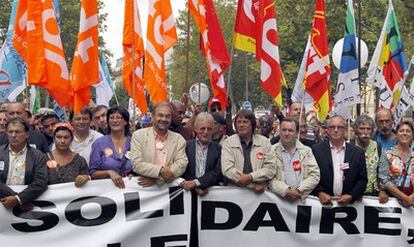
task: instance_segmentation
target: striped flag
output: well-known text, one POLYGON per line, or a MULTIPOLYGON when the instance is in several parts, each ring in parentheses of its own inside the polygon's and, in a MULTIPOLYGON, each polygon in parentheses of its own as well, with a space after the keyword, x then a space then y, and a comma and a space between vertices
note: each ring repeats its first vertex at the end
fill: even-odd
POLYGON ((360 103, 360 93, 358 73, 358 60, 355 25, 353 2, 352 0, 347 0, 347 7, 345 33, 342 54, 341 58, 340 71, 336 88, 336 94, 334 97, 335 104, 334 113, 340 115, 347 119, 351 117, 351 110, 353 105, 360 103))
POLYGON ((372 58, 368 71, 368 76, 367 81, 371 83, 380 89, 380 93, 379 102, 381 107, 393 109, 397 101, 400 97, 400 93, 404 84, 407 72, 407 68, 405 55, 403 51, 403 45, 392 0, 390 0, 386 18, 383 26, 382 31, 372 58))
POLYGON ((316 3, 314 19, 313 25, 310 36, 310 48, 307 54, 307 58, 304 81, 305 89, 314 100, 314 109, 318 116, 319 120, 323 121, 328 115, 331 109, 330 78, 331 68, 329 54, 327 32, 326 25, 325 4, 325 0, 317 0, 316 3))
POLYGON ((146 113, 148 108, 146 98, 145 83, 143 79, 143 74, 142 59, 145 54, 143 43, 141 25, 138 6, 138 0, 126 0, 125 5, 125 13, 123 35, 123 54, 124 52, 122 67, 122 76, 123 86, 140 110, 141 112, 146 113), (133 92, 134 86, 135 88, 135 92, 133 92))
POLYGON ((170 48, 176 44, 178 40, 170 1, 168 0, 148 0, 149 5, 148 10, 148 20, 147 37, 145 55, 145 62, 144 79, 147 90, 150 94, 150 98, 153 104, 157 104, 158 102, 167 101, 167 81, 165 69, 165 62, 164 55, 170 48))

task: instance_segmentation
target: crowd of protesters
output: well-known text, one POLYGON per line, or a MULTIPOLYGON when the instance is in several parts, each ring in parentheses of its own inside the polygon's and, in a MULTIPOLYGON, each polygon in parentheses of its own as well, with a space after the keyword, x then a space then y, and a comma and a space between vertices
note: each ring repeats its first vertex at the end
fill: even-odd
POLYGON ((378 196, 380 203, 386 203, 390 197, 395 197, 403 207, 414 207, 414 151, 412 147, 414 129, 411 121, 402 121, 395 127, 392 112, 388 109, 380 109, 375 116, 375 120, 366 115, 357 116, 351 124, 338 114, 321 123, 313 112, 306 112, 301 103, 293 102, 285 115, 276 105, 272 105, 269 113, 258 117, 250 110, 242 109, 233 117, 231 113, 231 103, 223 110, 219 101, 211 99, 205 112, 200 105, 191 105, 184 94, 180 101, 162 102, 153 107, 150 114, 144 115, 138 121, 132 120, 127 110, 119 106, 109 108, 101 105, 90 108, 86 107, 78 113, 70 113, 67 120, 62 120, 51 110, 46 109, 33 115, 26 108, 25 104, 19 102, 1 103, 0 108, 0 202, 7 208, 19 207, 25 211, 33 208, 30 202, 42 194, 50 184, 73 182, 75 187, 81 187, 90 180, 107 178, 112 180, 115 186, 121 189, 125 187, 123 177, 138 176, 138 184, 145 187, 178 181, 184 190, 193 190, 201 196, 207 195, 209 186, 221 185, 245 187, 259 193, 269 190, 290 201, 304 200, 311 194, 317 196, 322 204, 336 203, 345 205, 361 199, 363 195, 378 196), (10 185, 28 185, 22 192, 15 192, 10 185))

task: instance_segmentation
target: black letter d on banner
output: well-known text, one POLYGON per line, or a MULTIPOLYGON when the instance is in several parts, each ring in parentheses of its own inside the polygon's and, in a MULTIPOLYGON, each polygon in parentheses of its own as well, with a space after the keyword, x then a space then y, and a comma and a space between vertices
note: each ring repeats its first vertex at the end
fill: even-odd
POLYGON ((242 210, 239 206, 235 204, 230 202, 210 201, 203 201, 201 205, 201 230, 226 230, 234 228, 238 226, 242 222, 243 214, 242 210), (227 220, 222 223, 216 223, 215 217, 217 208, 223 209, 228 212, 228 216, 227 220))

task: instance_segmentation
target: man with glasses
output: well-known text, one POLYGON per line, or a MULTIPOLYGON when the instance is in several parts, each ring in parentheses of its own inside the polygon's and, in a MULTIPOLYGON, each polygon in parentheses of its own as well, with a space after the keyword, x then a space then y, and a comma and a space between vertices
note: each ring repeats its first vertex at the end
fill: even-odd
POLYGON ((208 188, 212 186, 218 185, 221 180, 221 167, 220 163, 221 147, 217 142, 212 141, 212 137, 214 121, 213 117, 208 112, 202 112, 197 115, 194 124, 194 130, 196 134, 196 138, 187 142, 186 148, 186 152, 188 159, 188 164, 186 170, 182 176, 185 180, 181 183, 181 187, 185 190, 190 190, 194 189, 198 195, 203 196, 208 193, 208 188))
POLYGON ((329 137, 329 141, 313 146, 312 150, 320 169, 320 180, 319 185, 315 188, 314 193, 318 196, 321 203, 325 205, 330 204, 335 201, 341 205, 346 205, 355 201, 362 197, 366 187, 367 181, 366 164, 364 151, 353 144, 345 142, 345 134, 346 130, 345 119, 340 116, 333 116, 328 120, 327 129, 327 133, 329 137))
POLYGON ((47 160, 47 156, 40 151, 28 145, 29 131, 29 124, 22 118, 14 118, 9 120, 6 126, 6 132, 8 137, 9 143, 0 147, 0 196, 1 202, 7 209, 12 209, 17 206, 24 210, 29 210, 33 207, 29 203, 41 195, 47 188, 48 177, 46 164, 47 160), (25 189, 20 192, 15 192, 9 185, 28 185, 25 189))
POLYGON ((262 135, 266 137, 267 138, 269 138, 273 127, 273 118, 271 115, 265 114, 267 115, 260 116, 258 120, 258 129, 257 133, 262 135))
POLYGON ((376 114, 375 119, 377 127, 377 132, 374 138, 377 142, 381 144, 383 149, 388 150, 386 149, 390 149, 396 145, 397 141, 396 135, 393 131, 392 127, 393 127, 394 118, 392 113, 390 109, 383 108, 379 110, 378 110, 376 114))

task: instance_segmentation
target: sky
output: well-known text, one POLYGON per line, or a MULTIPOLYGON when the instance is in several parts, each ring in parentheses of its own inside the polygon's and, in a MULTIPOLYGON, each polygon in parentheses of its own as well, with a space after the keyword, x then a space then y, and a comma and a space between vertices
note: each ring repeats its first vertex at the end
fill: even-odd
MULTIPOLYGON (((107 31, 104 33, 102 35, 106 43, 107 48, 113 53, 113 57, 111 59, 112 64, 114 64, 114 61, 122 56, 122 36, 123 32, 124 10, 124 4, 125 0, 103 0, 104 4, 105 2, 104 12, 108 14, 106 24, 107 22, 107 31)), ((138 0, 138 5, 139 7, 143 33, 144 37, 146 36, 147 11, 148 7, 148 0, 138 0)), ((186 5, 187 0, 170 0, 173 11, 174 17, 178 17, 178 11, 184 9, 186 5)))

